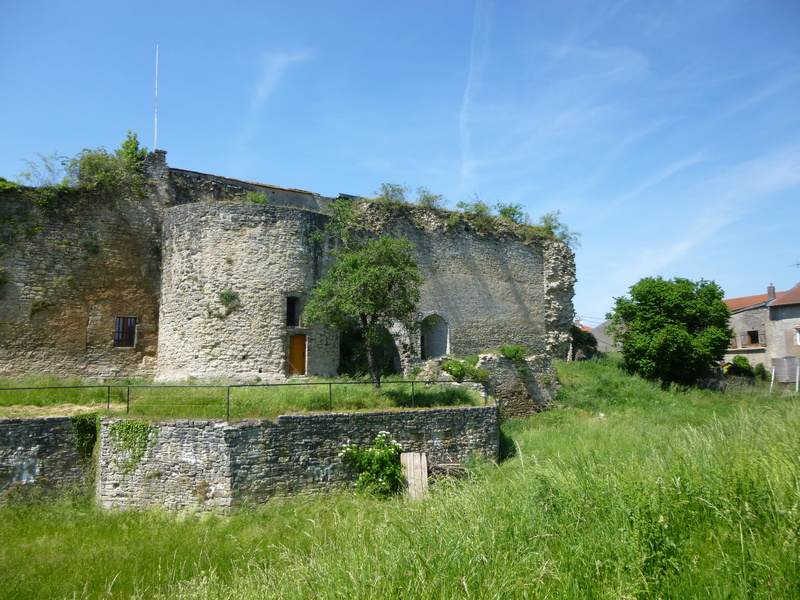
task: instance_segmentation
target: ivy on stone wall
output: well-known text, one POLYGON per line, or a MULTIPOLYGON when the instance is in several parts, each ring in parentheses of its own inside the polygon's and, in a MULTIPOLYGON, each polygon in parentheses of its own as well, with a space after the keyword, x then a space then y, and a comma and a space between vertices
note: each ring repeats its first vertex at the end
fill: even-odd
POLYGON ((143 457, 148 448, 154 443, 158 432, 157 428, 143 421, 129 420, 123 420, 110 424, 109 433, 114 446, 118 452, 122 453, 122 457, 114 460, 118 467, 125 475, 134 470, 143 457))

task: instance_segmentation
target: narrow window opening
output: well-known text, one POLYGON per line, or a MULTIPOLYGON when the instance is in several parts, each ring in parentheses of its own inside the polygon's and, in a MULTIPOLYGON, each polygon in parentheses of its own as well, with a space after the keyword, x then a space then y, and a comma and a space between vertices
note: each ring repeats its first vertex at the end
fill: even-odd
POLYGON ((135 317, 116 317, 115 333, 114 338, 114 347, 133 347, 135 344, 135 338, 137 318, 135 317))
POLYGON ((288 296, 286 299, 286 325, 290 327, 295 327, 299 326, 300 316, 300 298, 295 296, 288 296))

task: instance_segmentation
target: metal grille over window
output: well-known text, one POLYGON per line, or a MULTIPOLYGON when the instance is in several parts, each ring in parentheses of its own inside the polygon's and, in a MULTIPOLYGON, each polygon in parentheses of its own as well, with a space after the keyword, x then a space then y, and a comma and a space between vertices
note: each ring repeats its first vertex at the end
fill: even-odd
POLYGON ((136 317, 117 317, 114 340, 114 347, 133 347, 135 342, 136 317))

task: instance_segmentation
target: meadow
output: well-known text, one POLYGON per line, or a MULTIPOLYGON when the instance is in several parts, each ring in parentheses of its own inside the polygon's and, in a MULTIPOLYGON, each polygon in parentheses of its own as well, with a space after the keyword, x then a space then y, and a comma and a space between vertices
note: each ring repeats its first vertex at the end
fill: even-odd
POLYGON ((303 598, 629 598, 800 598, 800 399, 789 392, 748 385, 726 393, 660 387, 624 373, 612 361, 558 364, 562 389, 556 408, 531 418, 503 423, 503 462, 475 464, 470 478, 434 482, 426 499, 414 502, 399 498, 383 501, 350 492, 275 501, 226 516, 100 511, 86 495, 65 493, 55 499, 19 498, 0 507, 0 598, 176 598, 180 599, 303 598))

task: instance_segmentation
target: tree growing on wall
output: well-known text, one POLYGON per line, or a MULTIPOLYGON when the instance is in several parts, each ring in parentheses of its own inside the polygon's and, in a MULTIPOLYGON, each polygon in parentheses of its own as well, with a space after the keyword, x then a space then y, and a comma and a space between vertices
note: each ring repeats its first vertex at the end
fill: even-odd
POLYGON ((378 358, 379 349, 386 343, 387 330, 397 323, 410 328, 416 316, 422 280, 411 243, 403 238, 378 237, 356 242, 349 240, 349 247, 335 253, 334 261, 327 278, 319 281, 310 296, 304 315, 307 323, 326 323, 343 332, 357 324, 362 331, 369 370, 375 386, 380 387, 381 370, 378 358))
POLYGON ((23 183, 40 188, 76 188, 82 191, 109 199, 125 195, 138 196, 143 194, 146 179, 142 172, 141 165, 147 153, 147 148, 140 147, 136 132, 128 131, 126 138, 117 150, 110 152, 102 147, 94 149, 85 149, 73 157, 60 156, 55 153, 48 155, 37 154, 39 161, 25 160, 27 169, 18 175, 18 179, 23 183))
POLYGON ((616 341, 622 343, 622 353, 626 367, 648 379, 660 380, 665 387, 672 383, 689 387, 707 375, 709 367, 722 358, 729 343, 731 332, 728 326, 730 311, 722 301, 723 290, 713 282, 704 280, 696 282, 682 278, 666 280, 660 277, 647 277, 630 287, 629 296, 616 298, 611 326, 616 341))

